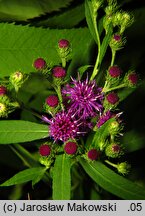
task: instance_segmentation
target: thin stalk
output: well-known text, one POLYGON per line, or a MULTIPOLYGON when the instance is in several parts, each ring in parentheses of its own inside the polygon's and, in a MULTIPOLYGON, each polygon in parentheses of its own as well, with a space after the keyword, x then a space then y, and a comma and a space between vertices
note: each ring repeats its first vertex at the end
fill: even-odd
POLYGON ((126 87, 126 84, 124 83, 122 84, 121 84, 117 86, 107 89, 103 88, 103 92, 105 93, 111 91, 122 88, 126 87))
POLYGON ((62 67, 65 68, 66 66, 66 58, 61 58, 62 63, 62 67))
POLYGON ((64 110, 63 101, 61 91, 61 86, 59 84, 56 88, 55 86, 55 91, 56 91, 59 99, 60 105, 62 109, 63 110, 64 110))
POLYGON ((116 53, 117 52, 112 49, 112 55, 111 66, 115 65, 114 64, 116 53))
POLYGON ((105 162, 113 167, 117 168, 117 165, 107 160, 105 160, 105 162))
POLYGON ((93 80, 96 75, 97 75, 98 71, 98 67, 100 62, 99 63, 100 59, 100 56, 101 46, 99 34, 97 24, 96 16, 94 14, 93 21, 94 26, 97 39, 98 42, 97 46, 98 44, 98 53, 96 61, 93 72, 92 73, 90 80, 93 80))

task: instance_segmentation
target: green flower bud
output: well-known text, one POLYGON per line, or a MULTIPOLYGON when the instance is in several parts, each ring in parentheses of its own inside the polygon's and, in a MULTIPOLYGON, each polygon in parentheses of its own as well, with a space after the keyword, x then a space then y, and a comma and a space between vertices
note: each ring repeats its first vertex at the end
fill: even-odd
POLYGON ((126 28, 130 26, 130 24, 131 26, 134 21, 134 17, 128 13, 126 12, 125 11, 122 15, 122 18, 120 26, 121 26, 120 33, 122 34, 126 28))
POLYGON ((105 148, 105 152, 106 156, 113 158, 116 158, 121 156, 122 154, 123 153, 121 148, 119 144, 114 143, 109 145, 108 145, 106 149, 105 148))
POLYGON ((131 167, 131 165, 126 162, 123 162, 119 164, 118 163, 117 168, 118 172, 124 175, 128 174, 131 167))
POLYGON ((122 49, 126 42, 126 39, 124 38, 122 39, 121 35, 117 33, 113 35, 112 39, 111 39, 109 44, 112 50, 116 51, 122 49))
POLYGON ((7 114, 7 108, 5 104, 1 103, 0 104, 0 117, 7 117, 8 112, 7 114))
POLYGON ((118 134, 121 129, 121 127, 118 121, 116 120, 114 120, 114 121, 110 123, 108 130, 111 135, 115 135, 118 134))
POLYGON ((27 78, 26 74, 21 73, 20 71, 16 71, 15 73, 11 74, 10 79, 11 84, 13 85, 16 91, 20 90, 19 89, 23 84, 26 80, 27 78))

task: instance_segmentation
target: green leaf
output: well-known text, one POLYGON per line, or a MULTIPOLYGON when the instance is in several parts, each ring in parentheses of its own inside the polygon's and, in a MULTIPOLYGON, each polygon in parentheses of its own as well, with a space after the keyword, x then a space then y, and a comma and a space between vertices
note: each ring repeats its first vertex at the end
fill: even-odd
POLYGON ((58 28, 71 28, 75 26, 85 18, 84 8, 84 4, 81 4, 74 8, 66 11, 67 12, 62 13, 59 15, 54 16, 46 19, 47 20, 43 20, 39 22, 35 23, 35 26, 43 26, 55 28, 57 27, 58 28))
POLYGON ((84 73, 88 68, 93 67, 92 65, 86 65, 79 67, 78 70, 80 78, 82 78, 82 77, 84 73))
POLYGON ((12 0, 14 1, 8 0, 1 0, 0 3, 0 20, 3 21, 26 21, 27 19, 31 19, 35 17, 39 16, 47 12, 57 11, 61 9, 59 8, 67 7, 72 0, 54 0, 56 1, 50 0, 45 0, 41 1, 37 0, 32 0, 28 1, 22 0, 21 1, 17 0, 12 0))
POLYGON ((96 34, 93 22, 93 13, 92 2, 89 0, 85 0, 85 13, 87 24, 91 33, 93 38, 94 38, 95 42, 98 43, 96 36, 96 34))
POLYGON ((27 73, 34 72, 33 63, 36 58, 40 57, 44 58, 49 66, 52 66, 60 64, 61 60, 58 55, 57 50, 57 46, 58 42, 61 38, 65 38, 71 42, 72 48, 72 55, 70 55, 70 58, 74 59, 77 68, 77 63, 79 63, 81 58, 81 64, 88 64, 88 51, 90 48, 90 44, 92 43, 92 39, 90 34, 87 28, 74 29, 64 30, 52 30, 32 27, 26 26, 16 26, 13 24, 1 23, 0 26, 0 63, 1 61, 0 68, 0 77, 11 75, 10 74, 15 71, 20 70, 27 73))
POLYGON ((40 176, 44 175, 44 174, 46 170, 47 169, 43 167, 39 167, 37 168, 32 168, 21 171, 8 180, 6 181, 2 184, 0 186, 10 186, 18 184, 21 184, 32 180, 33 182, 36 178, 37 180, 39 175, 40 176))
POLYGON ((70 172, 70 159, 64 154, 62 155, 57 156, 54 166, 53 171, 53 199, 56 200, 69 200, 70 198, 71 185, 70 172))
POLYGON ((11 148, 14 152, 23 162, 25 166, 31 167, 38 166, 39 164, 36 158, 21 145, 17 144, 12 145, 10 146, 11 148))
POLYGON ((22 142, 26 142, 34 140, 41 139, 48 137, 48 126, 46 125, 39 124, 25 121, 19 120, 1 120, 0 123, 0 144, 9 144, 22 142))
POLYGON ((112 30, 111 25, 106 35, 103 40, 102 45, 101 43, 100 54, 100 61, 99 59, 100 65, 102 61, 106 52, 108 45, 112 36, 113 28, 112 30))
POLYGON ((142 187, 123 177, 117 174, 113 171, 107 167, 102 163, 98 161, 98 162, 89 163, 84 160, 85 159, 79 159, 80 163, 88 175, 100 186, 111 193, 119 197, 119 198, 131 200, 144 200, 145 198, 145 188, 142 187))
POLYGON ((127 152, 131 152, 139 150, 144 148, 145 140, 144 131, 143 129, 142 133, 138 132, 134 130, 133 130, 126 132, 123 136, 121 140, 121 142, 125 148, 127 152))

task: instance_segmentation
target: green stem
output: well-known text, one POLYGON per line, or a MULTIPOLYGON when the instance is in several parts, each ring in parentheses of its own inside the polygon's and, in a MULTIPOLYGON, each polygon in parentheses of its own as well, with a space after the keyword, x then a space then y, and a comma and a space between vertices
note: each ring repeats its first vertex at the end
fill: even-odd
POLYGON ((117 168, 117 165, 107 160, 105 160, 105 162, 113 167, 117 168))
POLYGON ((65 68, 66 66, 66 58, 61 58, 62 63, 62 67, 65 68))
POLYGON ((112 49, 112 55, 111 66, 115 65, 114 64, 116 53, 117 52, 112 49))
POLYGON ((55 86, 55 89, 57 93, 59 99, 60 105, 62 109, 63 110, 64 110, 63 101, 61 91, 61 86, 59 84, 56 88, 55 86))
POLYGON ((121 84, 117 86, 107 89, 106 87, 106 90, 104 86, 103 91, 104 92, 106 92, 104 93, 111 91, 122 88, 126 87, 126 84, 122 83, 124 84, 121 84))
POLYGON ((100 56, 101 46, 99 34, 97 26, 97 22, 95 14, 93 17, 93 22, 94 26, 97 39, 98 43, 98 53, 96 61, 93 72, 92 73, 90 80, 93 80, 96 75, 97 75, 98 71, 98 67, 100 62, 99 63, 100 59, 100 56))

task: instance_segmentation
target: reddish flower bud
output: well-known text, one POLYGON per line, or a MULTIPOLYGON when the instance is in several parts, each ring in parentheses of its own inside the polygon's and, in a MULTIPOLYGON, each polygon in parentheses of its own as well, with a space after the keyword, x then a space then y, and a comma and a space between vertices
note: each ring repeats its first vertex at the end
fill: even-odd
POLYGON ((0 94, 1 96, 6 94, 7 90, 8 89, 4 86, 0 86, 0 94))
POLYGON ((68 154, 75 154, 77 150, 77 144, 74 142, 67 142, 64 147, 64 151, 68 154))
POLYGON ((99 157, 99 153, 96 149, 92 149, 90 150, 89 150, 87 154, 89 159, 92 160, 97 160, 99 157))
POLYGON ((132 85, 133 85, 137 84, 138 78, 137 74, 134 72, 132 74, 131 72, 128 76, 128 79, 132 85))
POLYGON ((113 146, 112 144, 112 151, 116 153, 119 153, 120 151, 120 146, 118 144, 114 144, 113 146))
POLYGON ((45 69, 47 65, 45 60, 42 58, 38 58, 34 61, 33 65, 35 69, 40 70, 45 69))
POLYGON ((118 42, 121 41, 121 36, 119 34, 115 34, 113 37, 114 40, 118 42))
POLYGON ((69 47, 69 41, 65 39, 60 39, 62 40, 59 40, 58 44, 59 48, 65 48, 69 47))
POLYGON ((111 93, 109 93, 106 97, 106 98, 109 103, 114 105, 115 104, 119 101, 119 98, 117 94, 113 92, 111 93))
POLYGON ((106 149, 105 150, 106 156, 114 158, 116 158, 123 154, 123 152, 120 146, 118 145, 120 144, 116 144, 114 143, 109 145, 108 145, 106 149))
POLYGON ((122 70, 117 66, 111 66, 108 71, 110 76, 114 78, 116 78, 120 76, 122 72, 122 70))
POLYGON ((51 150, 50 146, 46 145, 48 144, 44 144, 40 146, 39 151, 40 155, 43 156, 49 156, 51 152, 51 150))
POLYGON ((46 100, 47 105, 49 105, 51 107, 56 107, 58 105, 59 101, 57 96, 55 95, 51 95, 47 97, 46 100))
POLYGON ((52 71, 52 75, 56 78, 64 78, 66 75, 66 70, 60 66, 55 66, 57 67, 54 67, 52 71))

